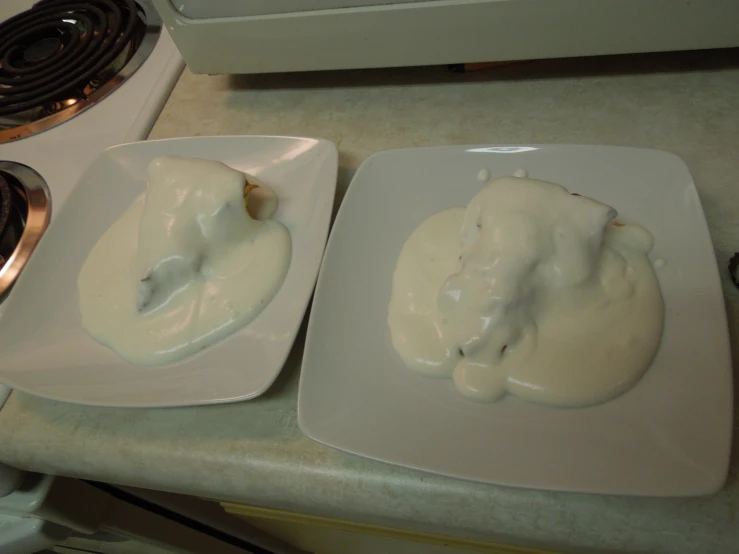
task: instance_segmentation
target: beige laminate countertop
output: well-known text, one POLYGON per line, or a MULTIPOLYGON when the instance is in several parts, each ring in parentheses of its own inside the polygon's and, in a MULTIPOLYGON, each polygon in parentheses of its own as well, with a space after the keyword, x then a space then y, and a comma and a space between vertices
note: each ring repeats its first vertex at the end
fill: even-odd
MULTIPOLYGON (((479 485, 390 466, 332 450, 302 436, 296 425, 296 397, 303 338, 302 334, 277 383, 261 399, 228 405, 175 409, 108 409, 73 406, 14 392, 0 414, 0 460, 24 469, 196 495, 361 522, 499 542, 586 552, 727 553, 739 550, 739 462, 735 447, 728 484, 712 497, 689 499, 643 499, 556 493, 479 485)), ((294 75, 237 77, 192 75, 186 69, 151 133, 151 139, 193 135, 274 134, 324 137, 337 142, 340 152, 339 199, 358 165, 374 151, 409 146, 475 143, 587 143, 636 146, 670 150, 686 160, 701 194, 722 273, 735 357, 739 354, 739 293, 727 277, 726 264, 730 254, 739 249, 739 50, 529 63, 476 74, 457 75, 440 68, 405 69, 294 75)))

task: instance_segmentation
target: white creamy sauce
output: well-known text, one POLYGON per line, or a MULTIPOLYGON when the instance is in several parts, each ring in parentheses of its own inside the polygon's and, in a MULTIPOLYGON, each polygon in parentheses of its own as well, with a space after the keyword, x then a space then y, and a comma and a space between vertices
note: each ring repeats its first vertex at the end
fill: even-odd
MULTIPOLYGON (((246 175, 219 162, 166 156, 154 159, 148 168, 148 188, 106 232, 92 249, 78 277, 79 302, 83 327, 94 339, 111 348, 124 359, 143 365, 157 365, 177 362, 221 340, 254 319, 271 300, 282 284, 291 259, 291 240, 288 230, 275 220, 255 220, 247 213, 244 197, 246 175)), ((276 195, 261 185, 248 195, 249 211, 261 219, 272 214, 276 205, 276 195)))
POLYGON ((607 401, 631 388, 648 368, 660 343, 664 310, 658 283, 647 256, 654 242, 650 233, 639 226, 612 226, 615 210, 590 198, 572 195, 562 186, 526 178, 524 173, 492 181, 474 197, 466 208, 452 208, 431 216, 415 229, 403 247, 395 268, 388 320, 393 345, 408 368, 430 376, 452 378, 460 393, 475 400, 497 400, 507 392, 522 398, 547 405, 574 407, 607 401))

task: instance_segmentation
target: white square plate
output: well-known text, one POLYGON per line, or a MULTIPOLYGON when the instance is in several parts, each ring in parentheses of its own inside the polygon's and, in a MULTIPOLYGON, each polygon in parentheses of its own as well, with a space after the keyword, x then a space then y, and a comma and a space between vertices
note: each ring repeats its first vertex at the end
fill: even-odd
POLYGON ((707 494, 721 488, 727 473, 731 437, 732 379, 726 318, 715 257, 701 205, 689 171, 678 157, 662 151, 618 147, 536 145, 528 146, 472 146, 424 148, 382 152, 369 158, 356 174, 337 217, 320 272, 309 325, 299 392, 299 425, 306 435, 330 446, 386 462, 470 480, 534 488, 609 494, 684 496, 707 494), (496 403, 476 403, 459 396, 450 380, 434 380, 408 371, 392 349, 386 318, 393 271, 401 247, 414 228, 432 214, 449 207, 466 204, 481 187, 477 172, 486 168, 493 177, 509 175, 523 167, 533 177, 552 181, 616 207, 623 221, 644 224, 657 238, 653 256, 666 259, 666 265, 657 271, 666 306, 665 330, 659 353, 645 376, 632 390, 611 402, 583 409, 557 409, 531 404, 509 396, 496 403))
POLYGON ((338 158, 335 146, 327 140, 288 137, 229 136, 187 138, 133 143, 111 147, 94 160, 49 228, 5 303, 0 323, 0 382, 36 395, 76 403, 111 406, 176 406, 228 402, 254 398, 266 390, 277 377, 292 345, 311 296, 326 241, 335 192, 338 158), (87 255, 102 234, 146 188, 146 171, 150 161, 161 154, 219 160, 232 167, 256 176, 276 191, 280 203, 274 217, 286 226, 292 237, 292 258, 285 281, 273 300, 253 322, 223 341, 182 362, 168 366, 142 367, 123 360, 110 350, 96 342, 81 328, 76 281, 87 255))

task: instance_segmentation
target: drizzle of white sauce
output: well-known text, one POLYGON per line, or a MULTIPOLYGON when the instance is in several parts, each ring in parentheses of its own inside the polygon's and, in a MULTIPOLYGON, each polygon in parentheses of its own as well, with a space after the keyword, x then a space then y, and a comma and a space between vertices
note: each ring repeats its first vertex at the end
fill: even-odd
MULTIPOLYGON (((285 227, 273 220, 260 221, 249 216, 244 199, 245 175, 219 162, 167 156, 152 160, 148 170, 148 188, 106 232, 92 249, 78 277, 79 302, 83 328, 96 340, 112 349, 123 358, 141 365, 157 365, 177 362, 223 339, 255 318, 275 295, 285 277, 291 257, 291 239, 285 227)), ((249 210, 261 219, 269 218, 277 204, 273 191, 263 190, 254 204, 248 197, 249 210)))
POLYGON ((403 247, 395 269, 388 318, 392 344, 409 369, 431 376, 452 378, 460 393, 475 400, 497 400, 507 392, 541 404, 570 407, 589 405, 609 400, 631 388, 647 370, 660 342, 664 310, 658 283, 647 256, 654 242, 650 233, 639 226, 611 226, 616 210, 589 198, 569 194, 565 188, 548 182, 510 177, 492 181, 464 208, 452 208, 433 215, 416 228, 403 247))

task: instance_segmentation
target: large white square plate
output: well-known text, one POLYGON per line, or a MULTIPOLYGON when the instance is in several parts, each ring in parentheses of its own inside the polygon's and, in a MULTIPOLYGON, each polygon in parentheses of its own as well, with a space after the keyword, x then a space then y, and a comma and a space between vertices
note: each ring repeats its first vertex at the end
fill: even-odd
POLYGON ((383 152, 368 158, 355 176, 335 222, 319 276, 309 326, 301 377, 298 412, 300 428, 311 438, 340 449, 387 462, 469 480, 543 489, 635 495, 680 496, 708 494, 721 488, 727 473, 731 437, 732 381, 726 317, 713 249, 697 192, 688 169, 679 158, 667 152, 621 147, 535 145, 506 147, 486 146, 423 148, 383 152), (617 208, 623 221, 643 224, 657 237, 653 256, 666 259, 666 266, 657 271, 666 306, 666 325, 659 353, 645 376, 631 391, 610 402, 585 409, 553 409, 508 397, 497 403, 475 403, 457 394, 450 380, 434 380, 408 371, 392 349, 386 319, 393 270, 401 247, 414 228, 432 214, 450 206, 465 205, 479 189, 478 171, 486 168, 493 177, 509 175, 521 167, 529 170, 531 176, 563 184, 573 192, 592 196, 617 208))
POLYGON ((267 389, 277 377, 292 345, 311 296, 326 241, 334 197, 338 162, 336 147, 327 140, 288 137, 226 136, 187 138, 133 143, 113 147, 103 152, 87 170, 46 233, 5 303, 0 321, 0 382, 39 396, 83 404, 114 406, 174 406, 229 402, 256 397, 267 389), (95 242, 146 187, 146 170, 151 159, 162 154, 220 160, 231 167, 257 176, 276 191, 280 204, 274 217, 286 226, 292 237, 292 258, 284 283, 269 305, 250 324, 223 341, 176 365, 143 368, 123 360, 110 350, 95 341, 81 328, 76 283, 79 271, 95 242))

